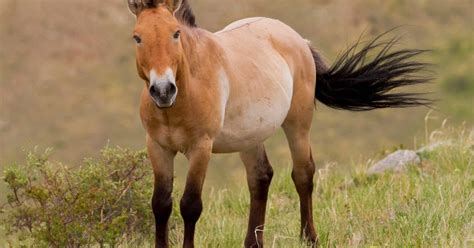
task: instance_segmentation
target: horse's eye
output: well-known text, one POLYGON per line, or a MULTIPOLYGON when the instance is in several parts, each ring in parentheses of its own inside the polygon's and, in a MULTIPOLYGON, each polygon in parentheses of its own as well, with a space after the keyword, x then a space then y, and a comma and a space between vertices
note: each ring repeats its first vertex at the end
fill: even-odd
POLYGON ((174 39, 179 39, 181 33, 182 32, 178 30, 178 31, 175 32, 173 36, 174 39))
POLYGON ((136 44, 141 44, 142 41, 140 37, 136 35, 134 35, 133 38, 135 40, 136 44))

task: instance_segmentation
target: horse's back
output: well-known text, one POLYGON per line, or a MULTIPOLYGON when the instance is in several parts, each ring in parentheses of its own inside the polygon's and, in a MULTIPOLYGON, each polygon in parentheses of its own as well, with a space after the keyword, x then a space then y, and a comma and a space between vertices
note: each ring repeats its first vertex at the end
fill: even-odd
MULTIPOLYGON (((223 29, 215 33, 224 40, 225 45, 230 45, 230 49, 239 50, 239 48, 232 45, 236 43, 242 48, 246 46, 250 48, 261 48, 264 46, 269 45, 282 56, 284 56, 290 66, 295 66, 291 63, 296 60, 295 56, 306 56, 311 62, 312 59, 310 51, 308 47, 308 41, 303 38, 292 28, 279 20, 262 17, 253 17, 236 21, 230 24, 223 29)), ((259 49, 253 52, 257 53, 262 50, 259 49)))
POLYGON ((279 21, 267 18, 257 17, 240 20, 231 24, 216 34, 225 53, 226 63, 223 69, 229 93, 226 105, 226 111, 222 130, 216 140, 215 147, 215 152, 231 152, 263 142, 279 128, 285 120, 291 107, 293 100, 296 80, 303 70, 310 71, 314 74, 314 66, 308 65, 308 60, 311 56, 307 43, 296 31, 279 21))
POLYGON ((216 32, 216 34, 218 34, 233 30, 249 24, 259 21, 267 19, 269 19, 270 18, 260 17, 250 17, 252 18, 247 18, 239 20, 236 21, 228 25, 224 28, 221 30, 216 32))

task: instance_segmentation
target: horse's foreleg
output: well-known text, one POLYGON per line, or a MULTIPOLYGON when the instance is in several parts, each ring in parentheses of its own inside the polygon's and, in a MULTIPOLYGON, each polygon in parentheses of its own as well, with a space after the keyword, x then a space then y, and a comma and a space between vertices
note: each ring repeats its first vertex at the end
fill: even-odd
POLYGON ((263 232, 264 228, 266 207, 269 187, 273 176, 273 171, 266 154, 263 144, 251 149, 240 153, 241 158, 245 166, 247 175, 247 180, 251 198, 250 211, 247 234, 245 242, 245 247, 263 247, 263 232))
POLYGON ((152 200, 152 206, 155 219, 156 234, 155 241, 155 247, 168 247, 168 222, 172 209, 172 199, 171 197, 173 185, 173 161, 176 153, 163 148, 159 145, 149 138, 147 138, 147 146, 150 159, 153 167, 154 175, 154 190, 152 200))
POLYGON ((183 247, 188 248, 194 247, 194 240, 195 226, 202 212, 202 202, 201 198, 202 190, 212 150, 212 141, 209 139, 203 139, 200 143, 194 146, 186 155, 189 159, 190 165, 185 188, 183 196, 180 203, 181 214, 183 218, 185 226, 184 241, 183 247))
POLYGON ((309 136, 309 129, 294 126, 288 127, 284 127, 288 140, 292 156, 293 164, 292 178, 296 187, 300 200, 301 226, 301 237, 314 245, 317 243, 317 237, 313 221, 312 204, 313 180, 315 172, 315 165, 312 157, 309 136))

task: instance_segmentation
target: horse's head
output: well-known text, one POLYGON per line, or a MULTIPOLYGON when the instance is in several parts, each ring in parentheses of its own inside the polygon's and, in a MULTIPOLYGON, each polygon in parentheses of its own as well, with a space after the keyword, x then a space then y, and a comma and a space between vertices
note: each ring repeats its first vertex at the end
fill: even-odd
POLYGON ((128 0, 129 10, 138 18, 133 33, 133 38, 136 44, 136 60, 138 73, 142 79, 146 80, 149 91, 151 97, 158 107, 163 108, 171 107, 175 102, 178 92, 176 81, 178 66, 184 55, 180 37, 181 31, 181 25, 174 15, 174 12, 180 8, 182 0, 128 0))

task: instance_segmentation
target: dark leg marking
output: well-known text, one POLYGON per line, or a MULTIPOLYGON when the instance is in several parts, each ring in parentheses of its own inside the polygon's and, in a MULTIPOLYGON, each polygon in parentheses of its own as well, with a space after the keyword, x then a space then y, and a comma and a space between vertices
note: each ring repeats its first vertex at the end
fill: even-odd
POLYGON ((249 216, 248 229, 245 242, 245 247, 263 247, 263 235, 265 219, 266 207, 267 203, 269 186, 270 186, 273 175, 273 170, 267 157, 264 146, 261 145, 256 148, 241 153, 241 157, 246 167, 248 185, 251 197, 250 206, 250 212, 249 216))

